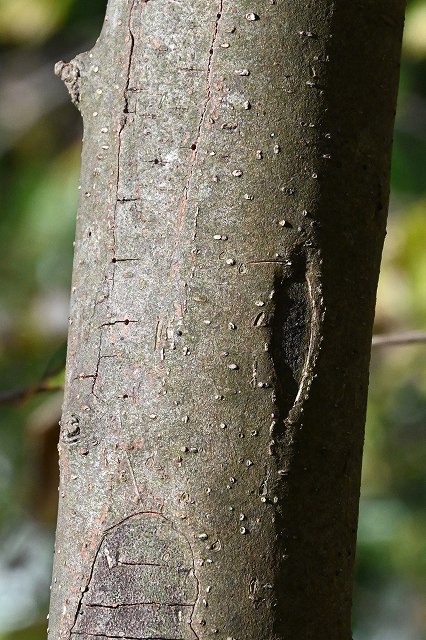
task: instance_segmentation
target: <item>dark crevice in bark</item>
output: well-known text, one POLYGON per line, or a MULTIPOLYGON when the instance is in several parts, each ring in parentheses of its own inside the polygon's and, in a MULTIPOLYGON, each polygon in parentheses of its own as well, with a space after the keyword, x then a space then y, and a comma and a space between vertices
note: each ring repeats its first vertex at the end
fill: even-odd
POLYGON ((138 323, 138 320, 134 320, 126 319, 124 320, 118 320, 105 323, 104 322, 101 326, 100 324, 100 328, 104 327, 113 326, 119 324, 123 324, 126 326, 127 326, 132 323, 138 323))
POLYGON ((102 328, 100 328, 99 331, 99 337, 98 352, 96 365, 95 372, 93 376, 93 380, 91 390, 92 395, 96 398, 97 397, 95 391, 95 389, 98 377, 100 364, 102 357, 102 328))
MULTIPOLYGON (((303 374, 309 352, 312 315, 307 278, 306 255, 299 253, 292 256, 290 263, 290 273, 277 268, 274 279, 274 287, 276 303, 271 323, 271 345, 270 349, 276 377, 276 385, 277 405, 282 413, 281 419, 285 419, 296 402, 303 379, 303 374)), ((260 323, 262 319, 260 313, 255 322, 260 323)))

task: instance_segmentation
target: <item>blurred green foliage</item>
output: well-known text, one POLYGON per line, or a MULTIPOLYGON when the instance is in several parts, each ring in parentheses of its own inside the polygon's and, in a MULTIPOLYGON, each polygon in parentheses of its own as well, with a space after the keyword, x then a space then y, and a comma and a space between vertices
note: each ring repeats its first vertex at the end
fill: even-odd
MULTIPOLYGON (((0 640, 36 640, 44 638, 57 492, 56 442, 61 392, 34 393, 36 387, 55 389, 61 382, 61 365, 66 337, 75 213, 77 209, 81 122, 61 83, 53 75, 53 64, 91 47, 100 31, 107 0, 0 0, 0 188, 2 195, 2 214, 0 218, 0 275, 2 295, 0 305, 0 397, 10 401, 0 403, 0 640)), ((354 640, 426 640, 426 345, 379 348, 373 352, 361 505, 354 615, 354 640)), ((386 333, 426 327, 426 0, 415 0, 408 3, 400 93, 393 158, 391 209, 378 297, 376 333, 386 333)))

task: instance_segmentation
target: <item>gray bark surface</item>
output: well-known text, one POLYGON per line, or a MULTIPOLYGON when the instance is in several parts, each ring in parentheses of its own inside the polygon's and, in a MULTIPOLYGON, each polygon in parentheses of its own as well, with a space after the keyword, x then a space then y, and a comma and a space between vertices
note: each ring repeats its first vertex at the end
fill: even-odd
POLYGON ((50 619, 51 639, 113 638, 180 640, 349 640, 352 580, 369 360, 377 278, 386 222, 390 156, 404 7, 403 0, 330 1, 260 0, 110 0, 102 33, 94 49, 56 67, 84 118, 84 136, 80 204, 78 213, 65 396, 60 439, 60 501, 50 619))

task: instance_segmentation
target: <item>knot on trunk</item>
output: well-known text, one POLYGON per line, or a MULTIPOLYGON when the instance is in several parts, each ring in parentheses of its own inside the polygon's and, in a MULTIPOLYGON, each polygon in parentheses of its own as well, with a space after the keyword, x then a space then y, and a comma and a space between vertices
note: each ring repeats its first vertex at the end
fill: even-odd
POLYGON ((71 98, 71 100, 79 109, 80 99, 80 67, 77 59, 74 59, 67 63, 61 60, 56 63, 54 70, 56 75, 63 81, 66 86, 71 98))

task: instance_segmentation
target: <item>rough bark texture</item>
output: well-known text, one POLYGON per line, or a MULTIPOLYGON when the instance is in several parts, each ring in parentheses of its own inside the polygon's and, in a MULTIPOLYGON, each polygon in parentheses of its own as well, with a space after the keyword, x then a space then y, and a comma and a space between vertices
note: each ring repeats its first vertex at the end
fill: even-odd
POLYGON ((388 198, 390 154, 404 5, 403 0, 217 0, 109 0, 104 29, 93 50, 57 67, 83 117, 85 133, 72 298, 66 390, 60 441, 61 474, 60 503, 50 621, 51 638, 68 640, 95 638, 283 640, 349 640, 352 578, 372 322, 388 198))

